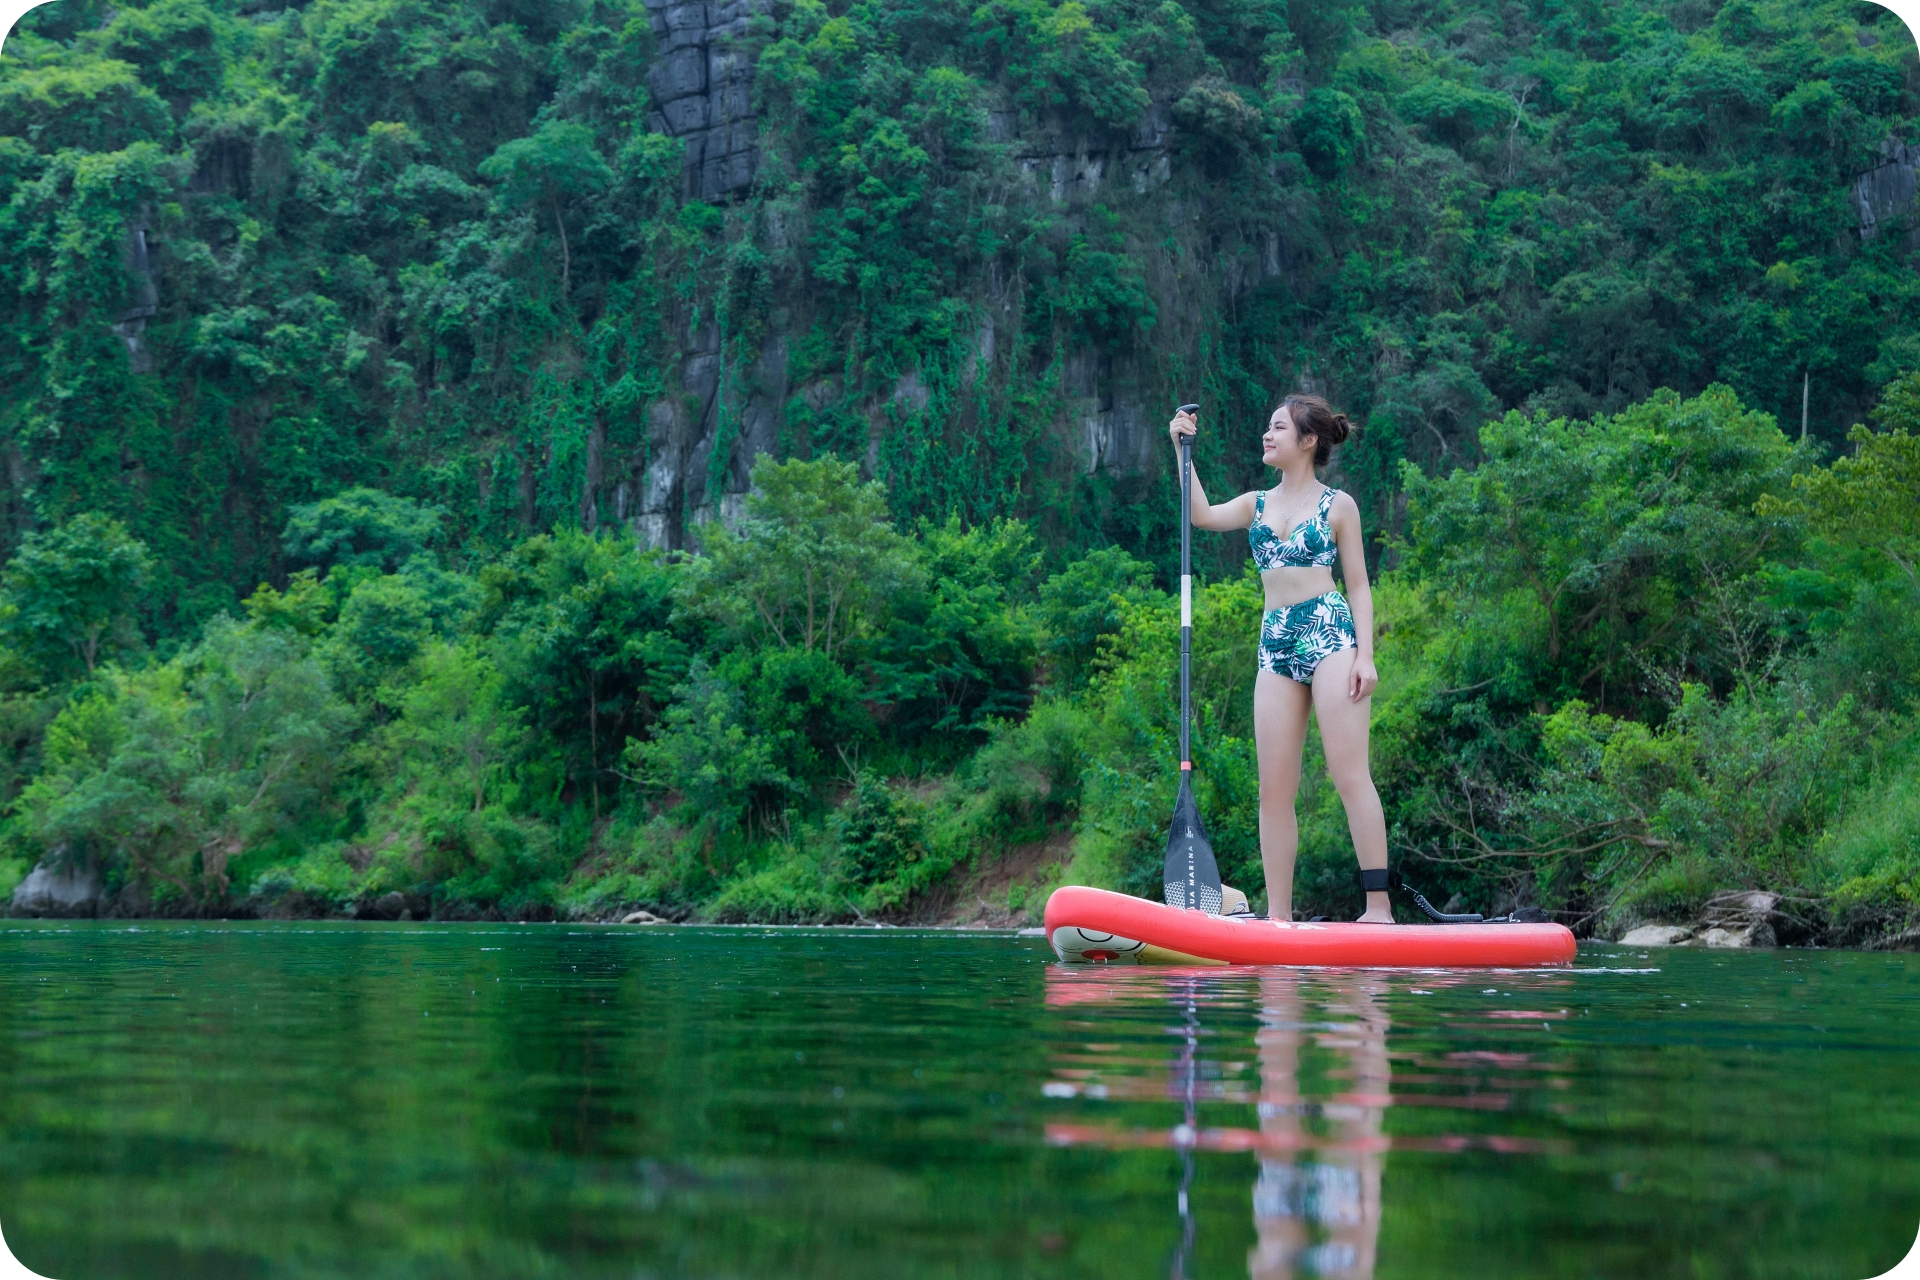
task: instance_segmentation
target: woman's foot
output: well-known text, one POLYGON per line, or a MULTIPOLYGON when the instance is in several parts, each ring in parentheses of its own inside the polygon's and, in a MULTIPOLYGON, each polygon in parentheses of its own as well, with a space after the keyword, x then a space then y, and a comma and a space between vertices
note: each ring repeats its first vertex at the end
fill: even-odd
POLYGON ((1381 891, 1366 893, 1367 904, 1366 909, 1356 922, 1365 923, 1394 924, 1395 922, 1387 892, 1381 891))

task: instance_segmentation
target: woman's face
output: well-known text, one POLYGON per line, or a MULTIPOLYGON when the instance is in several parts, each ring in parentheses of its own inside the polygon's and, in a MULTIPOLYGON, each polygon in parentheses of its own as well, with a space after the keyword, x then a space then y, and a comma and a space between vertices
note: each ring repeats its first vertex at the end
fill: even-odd
POLYGON ((1311 454, 1315 443, 1312 438, 1302 436, 1295 427, 1288 408, 1284 404, 1273 412, 1263 439, 1263 464, 1277 469, 1298 458, 1302 453, 1311 454))

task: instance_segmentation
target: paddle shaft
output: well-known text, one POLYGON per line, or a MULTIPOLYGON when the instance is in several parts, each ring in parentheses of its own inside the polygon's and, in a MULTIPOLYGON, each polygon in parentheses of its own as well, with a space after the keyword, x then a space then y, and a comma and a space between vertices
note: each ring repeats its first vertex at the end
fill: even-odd
POLYGON ((1190 740, 1191 572, 1190 557, 1191 533, 1190 508, 1191 476, 1191 443, 1183 437, 1180 444, 1181 470, 1181 617, 1180 640, 1180 766, 1183 773, 1191 773, 1190 740))
MULTIPOLYGON (((1180 772, 1164 867, 1165 902, 1172 906, 1218 915, 1222 905, 1222 891, 1217 864, 1192 792, 1191 624, 1192 618, 1191 526, 1190 511, 1192 488, 1190 440, 1179 440, 1181 502, 1181 643, 1180 772)), ((1181 406, 1181 413, 1191 414, 1198 405, 1181 406)))

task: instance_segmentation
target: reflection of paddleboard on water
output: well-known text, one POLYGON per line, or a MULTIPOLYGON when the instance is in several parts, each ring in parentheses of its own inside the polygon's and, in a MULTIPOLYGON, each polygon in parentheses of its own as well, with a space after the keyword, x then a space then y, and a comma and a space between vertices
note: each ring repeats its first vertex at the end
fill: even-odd
POLYGON ((1553 923, 1498 923, 1399 925, 1340 922, 1286 922, 1185 910, 1114 892, 1071 885, 1054 891, 1045 908, 1045 933, 1062 961, 1092 963, 1122 962, 1385 967, 1527 967, 1570 964, 1575 957, 1576 941, 1567 927, 1553 923))

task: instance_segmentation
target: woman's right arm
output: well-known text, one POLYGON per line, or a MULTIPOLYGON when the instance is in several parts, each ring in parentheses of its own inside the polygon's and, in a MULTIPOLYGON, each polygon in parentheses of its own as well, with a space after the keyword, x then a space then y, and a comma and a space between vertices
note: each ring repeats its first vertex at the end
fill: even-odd
MULTIPOLYGON (((1244 493, 1218 505, 1209 504, 1196 468, 1191 474, 1189 517, 1193 527, 1215 531, 1226 531, 1247 528, 1252 524, 1254 512, 1254 494, 1244 493)), ((1176 446, 1176 467, 1179 445, 1183 437, 1190 440, 1198 431, 1193 414, 1176 414, 1169 425, 1170 437, 1176 446)))

